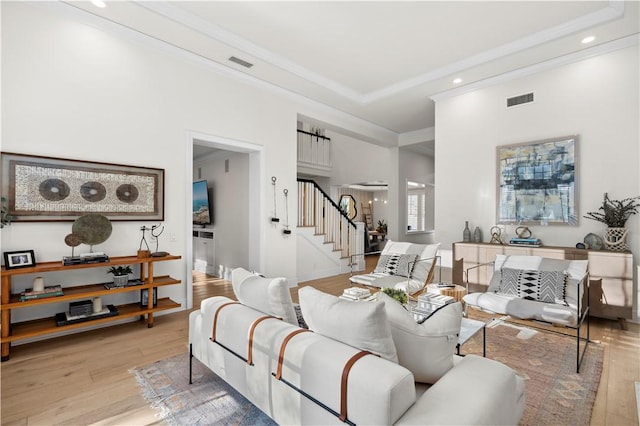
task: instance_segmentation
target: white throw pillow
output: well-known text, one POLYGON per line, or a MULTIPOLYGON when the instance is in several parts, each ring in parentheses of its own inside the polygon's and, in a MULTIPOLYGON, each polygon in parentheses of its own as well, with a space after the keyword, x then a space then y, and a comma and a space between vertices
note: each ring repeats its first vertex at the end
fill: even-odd
POLYGON ((240 303, 270 315, 280 318, 289 323, 294 325, 298 325, 298 321, 292 301, 288 283, 286 278, 267 278, 256 275, 242 268, 237 268, 232 271, 232 286, 237 299, 240 303))
POLYGON ((422 324, 417 324, 412 314, 396 301, 380 291, 377 298, 386 305, 387 316, 391 329, 392 336, 396 347, 399 364, 412 372, 416 382, 433 384, 454 366, 454 353, 460 331, 462 315, 462 305, 458 302, 447 305, 436 312, 422 324))
POLYGON ((317 333, 357 348, 371 352, 393 362, 397 363, 398 359, 387 317, 384 304, 376 301, 348 301, 329 294, 324 293, 310 286, 299 288, 299 301, 303 317, 311 330, 317 333))

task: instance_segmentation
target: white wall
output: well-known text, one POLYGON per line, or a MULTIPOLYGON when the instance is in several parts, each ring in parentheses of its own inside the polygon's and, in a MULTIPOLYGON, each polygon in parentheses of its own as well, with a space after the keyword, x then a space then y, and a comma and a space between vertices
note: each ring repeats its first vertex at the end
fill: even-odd
MULTIPOLYGON (((639 122, 639 58, 638 45, 487 88, 436 102, 436 236, 445 246, 461 240, 465 220, 470 220, 470 226, 480 226, 486 242, 490 227, 496 222, 496 146, 575 134, 580 136, 578 152, 579 226, 532 226, 532 232, 546 245, 573 246, 589 232, 604 234, 604 224, 582 218, 586 211, 596 211, 601 204, 604 191, 616 199, 640 195, 639 162, 640 139, 639 122), (535 102, 507 109, 505 98, 531 92, 535 92, 535 102)), ((640 216, 635 215, 626 223, 630 230, 629 238, 636 263, 640 254, 640 216)), ((514 235, 514 226, 507 226, 508 239, 514 235)))
MULTIPOLYGON (((188 196, 185 190, 191 177, 185 140, 188 132, 197 132, 261 146, 264 166, 261 193, 269 194, 272 175, 277 177, 280 188, 289 188, 293 200, 296 196, 296 125, 299 115, 333 123, 344 129, 389 143, 394 135, 390 132, 325 106, 284 93, 279 89, 224 76, 200 58, 174 54, 171 47, 157 47, 122 28, 115 32, 110 24, 104 24, 107 30, 77 21, 75 17, 86 15, 63 3, 2 2, 2 151, 163 168, 166 174, 165 195, 165 236, 163 249, 175 254, 186 254, 191 237, 185 234, 191 221, 186 208, 188 196)), ((56 223, 15 223, 1 231, 2 250, 35 249, 38 260, 54 260, 70 253, 62 239, 70 232, 71 222, 56 223)), ((296 284, 296 238, 283 236, 280 228, 268 226, 270 212, 265 207, 263 236, 251 235, 251 241, 266 241, 261 249, 265 275, 286 277, 296 284)), ((140 237, 140 222, 116 222, 110 240, 95 248, 113 256, 136 253, 140 237)), ((174 276, 186 282, 191 267, 184 260, 156 266, 157 272, 174 276)), ((162 287, 159 295, 171 297, 185 306, 187 288, 183 285, 162 287)), ((296 203, 289 204, 289 218, 295 218, 296 203)))
POLYGON ((217 151, 213 155, 194 162, 194 180, 201 179, 207 179, 209 188, 213 189, 213 224, 206 226, 215 232, 215 270, 218 271, 218 265, 223 265, 230 268, 241 267, 252 269, 249 263, 249 190, 249 154, 226 151, 217 151), (227 173, 225 165, 226 160, 229 166, 227 173))

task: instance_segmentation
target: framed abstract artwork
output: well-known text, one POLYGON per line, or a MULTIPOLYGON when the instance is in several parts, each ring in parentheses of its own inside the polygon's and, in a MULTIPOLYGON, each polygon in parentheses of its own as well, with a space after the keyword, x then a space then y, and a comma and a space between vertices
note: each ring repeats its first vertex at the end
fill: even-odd
POLYGON ((497 147, 497 223, 503 224, 578 225, 577 155, 578 151, 578 136, 573 135, 545 140, 497 147))
POLYGON ((3 152, 1 158, 2 195, 7 198, 9 214, 14 216, 13 222, 73 221, 79 217, 91 213, 100 214, 113 221, 142 221, 147 220, 160 221, 164 220, 164 170, 153 168, 28 155, 3 152))

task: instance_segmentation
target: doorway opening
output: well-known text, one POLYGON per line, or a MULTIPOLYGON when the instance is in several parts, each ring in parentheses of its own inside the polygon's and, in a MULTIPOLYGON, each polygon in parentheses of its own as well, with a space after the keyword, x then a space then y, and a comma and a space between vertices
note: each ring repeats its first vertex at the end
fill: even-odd
MULTIPOLYGON (((265 217, 264 208, 264 192, 261 185, 264 167, 263 147, 255 144, 197 132, 187 132, 186 147, 187 155, 185 179, 185 215, 188 219, 185 224, 186 301, 187 309, 193 308, 193 280, 192 273, 194 261, 193 242, 195 229, 191 219, 193 215, 193 204, 192 183, 196 178, 194 167, 194 152, 200 155, 204 152, 226 151, 232 154, 246 154, 242 157, 248 157, 248 162, 242 186, 234 189, 238 192, 248 196, 248 204, 246 222, 238 225, 243 227, 243 234, 247 236, 239 244, 243 245, 242 249, 246 250, 248 264, 231 266, 241 266, 251 270, 263 270, 264 222, 260 218, 265 217)), ((213 202, 217 209, 223 209, 227 211, 233 211, 235 206, 228 202, 216 204, 215 191, 213 202)), ((215 251, 224 250, 225 242, 214 238, 215 251)), ((218 221, 214 226, 225 226, 218 221)), ((216 218, 214 210, 214 223, 216 218)))

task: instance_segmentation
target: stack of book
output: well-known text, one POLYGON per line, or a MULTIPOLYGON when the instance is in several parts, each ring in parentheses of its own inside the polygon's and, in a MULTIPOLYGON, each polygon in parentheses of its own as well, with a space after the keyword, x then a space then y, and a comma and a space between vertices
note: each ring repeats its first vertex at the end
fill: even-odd
POLYGON ((20 301, 24 301, 36 299, 54 297, 63 295, 62 287, 59 285, 54 286, 45 286, 43 290, 38 291, 34 291, 31 289, 26 289, 24 292, 20 293, 20 301))
POLYGON ((536 247, 540 247, 541 243, 540 239, 536 238, 512 238, 509 244, 512 245, 525 246, 536 247))
POLYGON ((411 310, 414 317, 419 323, 423 322, 439 309, 448 304, 455 302, 454 297, 430 293, 426 293, 418 297, 418 304, 411 310))
POLYGON ((347 300, 357 301, 369 299, 371 296, 370 290, 357 287, 352 287, 344 290, 340 298, 347 300))

